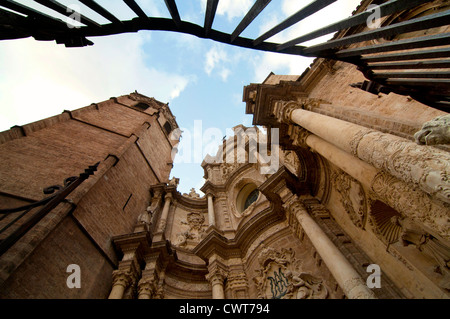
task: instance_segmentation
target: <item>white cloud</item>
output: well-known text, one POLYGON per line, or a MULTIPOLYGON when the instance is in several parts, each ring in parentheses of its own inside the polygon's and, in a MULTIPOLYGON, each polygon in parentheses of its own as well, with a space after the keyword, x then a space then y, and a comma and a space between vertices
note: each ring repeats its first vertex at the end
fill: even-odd
POLYGON ((0 68, 2 72, 0 79, 0 126, 0 131, 7 129, 13 125, 21 125, 60 113, 65 109, 71 110, 108 99, 113 96, 127 94, 136 90, 141 93, 157 99, 163 102, 167 102, 178 97, 192 80, 192 76, 169 73, 148 65, 143 47, 148 35, 144 34, 126 34, 109 37, 90 39, 95 43, 93 47, 75 48, 66 48, 53 42, 36 41, 33 38, 0 42, 0 68))
POLYGON ((305 70, 312 63, 313 59, 311 58, 305 58, 300 56, 275 53, 268 52, 262 54, 256 59, 253 62, 255 66, 254 71, 254 82, 261 83, 268 76, 271 71, 278 74, 301 75, 305 70))
POLYGON ((215 69, 223 81, 226 81, 228 77, 231 73, 230 69, 226 67, 226 64, 230 62, 230 59, 226 51, 217 45, 213 45, 207 52, 205 55, 205 61, 204 70, 210 76, 215 69))

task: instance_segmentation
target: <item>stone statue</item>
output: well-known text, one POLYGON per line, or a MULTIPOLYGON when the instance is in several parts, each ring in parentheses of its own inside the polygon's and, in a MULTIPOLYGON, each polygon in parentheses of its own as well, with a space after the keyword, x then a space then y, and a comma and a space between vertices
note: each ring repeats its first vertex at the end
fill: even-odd
POLYGON ((170 180, 169 180, 168 184, 169 186, 173 186, 177 187, 179 184, 179 178, 174 177, 170 180))
POLYGON ((417 144, 424 145, 450 144, 450 113, 449 115, 441 116, 434 119, 423 124, 422 129, 415 134, 414 137, 417 144))
POLYGON ((146 231, 149 231, 152 224, 152 221, 153 213, 151 210, 150 206, 148 206, 147 209, 138 216, 138 225, 142 225, 146 231))
POLYGON ((426 231, 420 225, 409 218, 395 216, 391 218, 391 222, 401 227, 402 231, 400 237, 404 246, 413 245, 420 251, 434 259, 437 263, 437 267, 435 271, 443 275, 443 279, 440 284, 442 288, 450 289, 450 248, 447 243, 443 242, 426 231))
POLYGON ((200 196, 197 192, 196 194, 195 188, 191 188, 190 193, 188 195, 189 197, 194 198, 199 198, 200 196))
POLYGON ((328 292, 325 286, 323 285, 321 280, 311 275, 304 273, 300 273, 293 271, 288 270, 286 273, 286 277, 288 280, 288 286, 286 296, 290 297, 290 299, 326 299, 328 296, 328 292))

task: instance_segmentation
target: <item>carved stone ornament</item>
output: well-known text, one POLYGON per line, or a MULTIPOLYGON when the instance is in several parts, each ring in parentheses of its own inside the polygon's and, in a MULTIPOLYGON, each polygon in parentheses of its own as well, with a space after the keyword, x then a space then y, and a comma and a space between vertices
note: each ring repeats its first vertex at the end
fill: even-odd
POLYGON ((118 285, 120 285, 126 288, 133 284, 136 280, 138 275, 137 275, 135 271, 117 269, 112 272, 113 286, 118 285))
POLYGON ((182 195, 192 198, 200 198, 200 195, 196 192, 195 188, 191 188, 189 194, 186 193, 182 195))
POLYGON ((222 176, 222 180, 224 181, 228 179, 234 171, 238 169, 241 164, 239 163, 222 163, 220 166, 220 171, 222 176))
POLYGON ((253 279, 258 291, 258 297, 262 299, 324 299, 328 297, 328 291, 321 279, 307 273, 301 272, 301 262, 295 258, 295 253, 292 248, 288 249, 283 248, 279 251, 272 248, 263 248, 259 255, 259 262, 260 268, 256 271, 256 275, 253 279))
POLYGON ((196 242, 200 242, 202 238, 203 238, 205 234, 205 230, 208 226, 205 223, 205 216, 201 213, 192 212, 192 213, 187 214, 186 221, 182 221, 181 223, 188 226, 188 229, 182 232, 178 233, 177 238, 175 245, 181 247, 187 246, 189 239, 196 242))
POLYGON ((450 248, 449 243, 435 237, 410 218, 400 217, 397 216, 392 218, 391 222, 401 228, 400 238, 404 246, 413 245, 420 251, 434 260, 436 264, 435 272, 436 272, 442 275, 441 286, 446 289, 450 289, 450 248))
POLYGON ((372 182, 371 188, 379 199, 387 204, 404 216, 409 217, 421 223, 436 231, 439 235, 448 240, 450 239, 449 214, 450 208, 447 204, 439 205, 435 203, 424 193, 399 180, 391 175, 384 172, 380 172, 375 177, 372 182))
POLYGON ((417 186, 430 195, 450 204, 450 153, 436 148, 422 147, 408 140, 376 131, 368 131, 362 130, 360 134, 351 142, 352 146, 352 153, 356 154, 361 159, 377 168, 385 171, 405 182, 417 186))
POLYGON ((450 144, 450 114, 444 116, 440 116, 434 119, 423 124, 421 130, 417 132, 414 136, 416 143, 422 145, 429 145, 450 144))
POLYGON ((366 195, 363 188, 361 184, 356 180, 349 175, 344 172, 340 170, 336 170, 332 172, 331 177, 333 184, 335 188, 339 194, 340 201, 350 218, 354 225, 363 229, 367 215, 366 195))

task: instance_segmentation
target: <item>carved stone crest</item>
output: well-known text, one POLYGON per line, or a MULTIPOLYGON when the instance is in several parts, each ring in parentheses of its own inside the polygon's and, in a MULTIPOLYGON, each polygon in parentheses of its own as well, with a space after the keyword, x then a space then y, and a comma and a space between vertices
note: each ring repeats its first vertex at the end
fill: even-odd
POLYGON ((187 214, 186 221, 182 221, 181 223, 188 226, 187 230, 178 233, 177 238, 175 245, 182 247, 187 246, 189 240, 190 241, 199 242, 203 238, 205 233, 205 229, 208 227, 205 223, 205 216, 201 213, 194 212, 187 214))
POLYGON ((282 248, 279 252, 272 248, 263 248, 259 256, 259 260, 260 268, 256 271, 256 275, 253 280, 257 287, 258 291, 258 297, 264 299, 324 299, 328 297, 328 291, 321 279, 301 271, 301 262, 295 258, 295 252, 291 249, 282 248))

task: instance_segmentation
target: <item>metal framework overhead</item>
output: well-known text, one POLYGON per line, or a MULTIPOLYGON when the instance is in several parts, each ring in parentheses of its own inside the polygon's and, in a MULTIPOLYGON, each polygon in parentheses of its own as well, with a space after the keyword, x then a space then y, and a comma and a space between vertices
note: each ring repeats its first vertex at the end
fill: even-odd
MULTIPOLYGON (((213 25, 219 0, 207 0, 203 26, 182 20, 175 0, 164 0, 171 18, 152 17, 147 15, 135 0, 122 0, 137 16, 130 20, 121 20, 94 0, 82 0, 76 1, 91 9, 110 22, 103 24, 69 8, 56 0, 33 0, 43 6, 67 17, 78 17, 81 27, 70 27, 65 21, 12 0, 0 0, 0 39, 17 39, 31 36, 37 40, 53 40, 68 47, 80 47, 94 44, 87 38, 148 30, 160 30, 184 33, 232 45, 256 50, 311 57, 327 58, 355 64, 364 74, 368 80, 383 88, 383 92, 393 92, 404 95, 408 95, 421 102, 435 108, 450 112, 450 33, 440 33, 401 39, 397 39, 398 35, 437 28, 449 25, 450 19, 450 9, 439 10, 431 14, 401 21, 397 21, 372 29, 365 28, 368 19, 375 13, 371 10, 361 11, 347 18, 301 35, 284 43, 275 43, 267 40, 339 0, 314 0, 269 30, 254 39, 240 36, 258 15, 262 13, 271 0, 255 0, 253 5, 231 33, 214 30, 213 25), (329 41, 309 46, 301 44, 332 33, 340 34, 329 41), (379 44, 368 45, 366 41, 379 41, 379 44)), ((392 16, 432 2, 425 0, 375 0, 379 16, 384 17, 392 16)))

